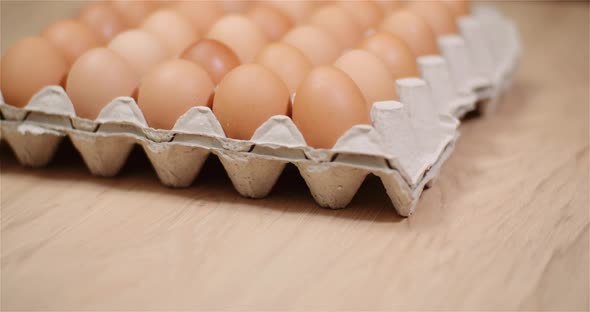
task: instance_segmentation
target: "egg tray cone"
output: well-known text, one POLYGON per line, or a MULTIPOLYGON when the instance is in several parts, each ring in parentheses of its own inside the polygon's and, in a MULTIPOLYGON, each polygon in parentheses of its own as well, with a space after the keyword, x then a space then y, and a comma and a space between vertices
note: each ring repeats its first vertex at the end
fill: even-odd
POLYGON ((78 118, 71 102, 61 86, 49 86, 37 93, 23 109, 0 102, 0 134, 13 150, 22 166, 43 167, 51 161, 62 139, 68 136, 93 175, 110 177, 117 174, 124 165, 135 143, 142 147, 163 184, 172 187, 188 187, 198 175, 206 159, 212 154, 218 157, 237 191, 245 197, 260 198, 269 194, 287 163, 295 164, 317 203, 323 207, 343 208, 350 202, 367 175, 371 173, 380 178, 398 214, 408 216, 413 212, 424 188, 432 183, 444 161, 448 158, 458 137, 459 118, 469 111, 480 109, 484 114, 493 111, 498 97, 509 85, 520 56, 519 38, 513 24, 489 7, 478 7, 473 16, 462 17, 458 23, 462 34, 438 38, 442 55, 418 58, 421 78, 409 78, 395 81, 400 101, 375 102, 371 111, 372 125, 358 125, 346 132, 330 150, 307 147, 303 137, 289 117, 275 115, 258 128, 250 141, 229 139, 208 107, 193 107, 179 118, 172 130, 159 130, 148 127, 140 109, 131 97, 118 97, 102 109, 96 120, 78 118))

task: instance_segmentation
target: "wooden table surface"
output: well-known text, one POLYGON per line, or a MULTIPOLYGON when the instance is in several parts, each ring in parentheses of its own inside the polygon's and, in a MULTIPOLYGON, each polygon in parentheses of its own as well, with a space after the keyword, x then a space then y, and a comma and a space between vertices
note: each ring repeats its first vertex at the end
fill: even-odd
MULTIPOLYGON (((481 310, 520 309, 587 310, 589 306, 589 10, 588 3, 524 2, 497 3, 502 12, 517 22, 522 35, 525 55, 511 91, 504 97, 496 116, 471 119, 461 126, 462 137, 434 187, 425 192, 415 215, 406 219, 397 217, 378 179, 368 179, 348 209, 332 211, 316 206, 301 178, 292 166, 283 174, 271 195, 265 200, 245 200, 234 191, 218 160, 210 159, 192 188, 174 190, 160 185, 143 152, 135 151, 120 176, 110 180, 91 176, 69 142, 63 145, 55 162, 43 170, 21 168, 5 144, 1 149, 1 310, 93 310, 268 309, 417 310, 446 309, 481 310)), ((47 14, 46 19, 61 17, 79 2, 13 4, 2 1, 2 40, 3 46, 28 33, 34 33, 49 21, 25 17, 47 14)))

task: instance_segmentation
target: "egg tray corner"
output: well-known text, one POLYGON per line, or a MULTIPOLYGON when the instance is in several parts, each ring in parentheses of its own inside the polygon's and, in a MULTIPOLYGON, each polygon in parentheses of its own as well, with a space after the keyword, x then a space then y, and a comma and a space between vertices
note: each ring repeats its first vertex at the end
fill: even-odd
POLYGON ((374 103, 371 113, 372 126, 357 125, 345 133, 330 150, 316 149, 307 146, 302 136, 288 116, 274 116, 258 128, 250 141, 243 141, 226 138, 222 128, 209 108, 195 106, 179 118, 172 130, 150 129, 134 99, 127 97, 117 98, 103 108, 95 121, 76 117, 73 105, 61 86, 52 86, 42 89, 23 109, 0 103, 0 121, 1 138, 9 143, 21 164, 32 167, 45 166, 51 161, 62 139, 68 136, 93 175, 111 177, 119 172, 135 144, 142 146, 162 183, 172 187, 190 187, 210 153, 218 157, 237 191, 245 197, 260 198, 268 195, 287 163, 295 164, 317 203, 323 207, 343 208, 350 202, 367 175, 371 173, 380 178, 397 212, 403 216, 410 216, 424 188, 432 183, 444 161, 448 158, 458 137, 458 118, 478 107, 484 114, 493 111, 496 99, 509 85, 520 55, 518 36, 513 24, 488 7, 479 7, 473 16, 461 18, 459 22, 462 36, 455 35, 438 38, 442 56, 420 57, 418 63, 422 78, 409 78, 396 81, 400 102, 388 101, 374 103))

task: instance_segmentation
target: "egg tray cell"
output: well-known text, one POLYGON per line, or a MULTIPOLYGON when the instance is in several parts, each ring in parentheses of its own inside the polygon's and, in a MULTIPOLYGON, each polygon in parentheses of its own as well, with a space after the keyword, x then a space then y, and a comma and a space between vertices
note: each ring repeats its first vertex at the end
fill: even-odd
POLYGON ((374 103, 371 113, 372 125, 357 125, 346 132, 330 150, 309 148, 291 119, 285 116, 274 116, 258 128, 249 142, 227 138, 210 108, 195 106, 179 118, 172 131, 149 128, 136 102, 130 97, 117 98, 103 108, 95 121, 76 117, 73 105, 61 86, 49 86, 37 93, 23 109, 0 102, 0 137, 11 146, 21 164, 32 167, 42 167, 50 162, 63 138, 67 135, 81 155, 92 174, 107 177, 117 175, 135 144, 142 146, 162 183, 171 187, 189 187, 211 153, 218 157, 237 191, 245 197, 260 198, 268 195, 287 163, 292 163, 298 168, 317 203, 323 207, 343 208, 350 202, 367 175, 371 173, 380 178, 398 214, 408 216, 413 212, 423 189, 431 183, 450 154, 458 137, 459 118, 478 107, 484 114, 494 110, 496 99, 509 85, 520 55, 518 36, 513 24, 498 14, 493 8, 480 6, 473 15, 459 19, 461 34, 438 38, 442 56, 428 56, 417 59, 422 78, 408 78, 395 81, 400 101, 386 101, 374 103))

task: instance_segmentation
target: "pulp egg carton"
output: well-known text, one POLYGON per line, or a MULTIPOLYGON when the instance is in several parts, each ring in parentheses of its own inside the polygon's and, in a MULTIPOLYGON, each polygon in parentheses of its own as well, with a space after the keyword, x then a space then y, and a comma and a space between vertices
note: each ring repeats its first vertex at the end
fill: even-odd
POLYGON ((476 103, 486 103, 484 113, 493 110, 494 100, 509 83, 520 53, 517 34, 513 25, 491 8, 478 8, 472 16, 461 18, 459 22, 461 34, 438 38, 442 55, 418 58, 421 78, 409 78, 395 81, 400 101, 375 102, 371 112, 372 125, 356 125, 345 133, 330 150, 309 147, 291 119, 286 116, 274 116, 258 128, 249 142, 227 138, 219 122, 208 107, 193 107, 178 119, 172 130, 161 130, 150 128, 133 98, 120 96, 104 107, 95 121, 76 117, 73 105, 64 90, 58 86, 48 86, 35 95, 23 109, 1 103, 1 137, 8 142, 22 165, 40 168, 49 163, 63 138, 68 136, 92 174, 107 177, 117 175, 135 144, 141 145, 163 184, 172 187, 189 187, 211 153, 218 157, 237 191, 243 196, 257 198, 267 196, 288 162, 297 166, 318 205, 331 208, 343 208, 350 202, 367 175, 371 173, 380 178, 397 212, 404 217, 412 214, 423 189, 430 184, 451 152, 458 137, 459 118, 476 107, 476 103))

